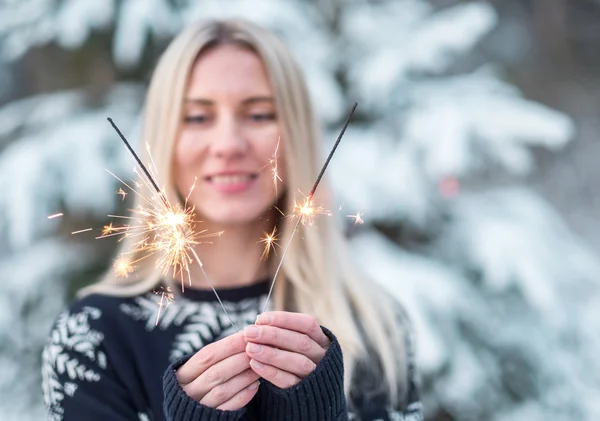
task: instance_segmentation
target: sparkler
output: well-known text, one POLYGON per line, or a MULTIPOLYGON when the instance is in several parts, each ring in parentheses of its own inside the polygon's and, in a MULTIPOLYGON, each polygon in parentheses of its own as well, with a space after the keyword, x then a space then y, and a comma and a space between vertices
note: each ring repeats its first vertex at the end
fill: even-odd
POLYGON ((358 104, 355 102, 352 108, 333 147, 328 156, 306 200, 299 209, 301 211, 296 210, 295 215, 298 219, 290 237, 283 251, 282 256, 274 275, 262 312, 265 312, 277 278, 286 254, 293 239, 300 225, 305 218, 310 218, 310 215, 314 215, 315 208, 313 207, 312 200, 316 190, 328 165, 334 154, 344 134, 352 116, 358 104))
POLYGON ((320 214, 323 215, 331 216, 330 211, 322 207, 313 205, 311 196, 305 197, 304 202, 296 202, 294 199, 294 208, 292 214, 288 217, 292 218, 298 217, 304 225, 312 226, 314 224, 314 220, 315 216, 320 214))
MULTIPOLYGON (((151 174, 144 165, 134 150, 110 117, 108 120, 128 149, 145 175, 142 179, 147 187, 153 194, 150 198, 146 197, 113 174, 113 176, 134 193, 139 195, 148 206, 132 210, 135 216, 131 217, 109 215, 113 217, 136 221, 139 225, 126 225, 122 227, 114 227, 110 224, 104 227, 102 238, 114 235, 121 235, 125 238, 140 238, 134 245, 135 252, 144 251, 150 252, 135 261, 127 261, 120 264, 120 274, 126 274, 139 261, 157 252, 161 254, 157 264, 166 273, 171 267, 175 276, 186 272, 191 286, 190 264, 194 259, 198 265, 234 329, 238 331, 237 327, 232 320, 216 290, 205 271, 202 263, 193 246, 199 244, 198 237, 206 231, 196 232, 193 217, 194 208, 187 207, 187 202, 196 184, 191 187, 183 208, 179 205, 172 206, 163 191, 159 188, 151 174)), ((223 233, 216 233, 203 236, 215 236, 223 233)), ((182 275, 182 292, 184 288, 183 276, 182 275)))

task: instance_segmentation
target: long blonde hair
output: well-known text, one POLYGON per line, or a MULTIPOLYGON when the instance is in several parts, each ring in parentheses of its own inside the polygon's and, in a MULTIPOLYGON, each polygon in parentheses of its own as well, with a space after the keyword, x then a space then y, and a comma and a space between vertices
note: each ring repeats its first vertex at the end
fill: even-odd
MULTIPOLYGON (((293 206, 291 192, 310 190, 322 163, 319 157, 320 131, 310 103, 308 92, 302 72, 290 52, 274 34, 252 23, 242 20, 203 21, 189 27, 174 39, 161 58, 154 73, 146 100, 142 140, 149 145, 157 172, 157 181, 160 186, 167 186, 168 199, 173 203, 181 202, 172 178, 173 147, 178 136, 183 113, 183 104, 190 72, 200 53, 218 45, 235 44, 254 51, 264 62, 274 93, 281 138, 285 144, 284 150, 286 191, 284 208, 290 210, 293 206)), ((344 356, 346 392, 350 388, 353 373, 358 360, 373 361, 367 354, 367 348, 377 351, 384 378, 382 383, 394 403, 404 395, 407 375, 405 341, 393 303, 351 265, 342 232, 333 218, 321 218, 316 225, 306 229, 302 226, 285 259, 273 295, 274 308, 311 314, 322 324, 335 333, 343 349, 344 356)), ((155 287, 162 279, 162 272, 149 259, 140 262, 135 272, 126 278, 117 277, 111 271, 99 282, 83 290, 80 295, 99 293, 123 296, 137 295, 155 287)), ((294 223, 286 217, 278 222, 283 240, 290 237, 294 223)), ((135 250, 133 242, 123 241, 119 253, 130 253, 135 250)), ((319 186, 320 196, 328 196, 326 181, 319 186)), ((143 203, 137 198, 134 207, 143 203)), ((148 162, 149 156, 144 156, 144 162, 148 162)))

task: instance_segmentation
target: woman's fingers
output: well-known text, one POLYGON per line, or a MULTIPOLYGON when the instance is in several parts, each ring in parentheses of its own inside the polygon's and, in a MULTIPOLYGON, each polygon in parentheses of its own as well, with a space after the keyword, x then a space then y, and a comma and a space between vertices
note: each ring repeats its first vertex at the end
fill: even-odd
POLYGON ((218 341, 205 346, 191 357, 187 362, 177 369, 177 377, 178 381, 182 386, 192 382, 202 374, 210 367, 226 358, 244 351, 246 344, 243 333, 239 332, 229 336, 218 341))
POLYGON ((301 379, 293 374, 280 369, 276 367, 264 364, 259 361, 252 359, 250 363, 251 368, 261 377, 278 387, 284 389, 291 387, 299 383, 301 379))
POLYGON ((271 326, 252 325, 244 328, 244 334, 249 342, 253 342, 261 344, 270 345, 274 347, 298 353, 306 356, 316 364, 321 361, 325 354, 326 350, 306 334, 277 327, 271 326))
POLYGON ((246 348, 246 353, 252 358, 251 365, 252 367, 252 361, 257 361, 291 374, 300 379, 302 379, 309 375, 316 367, 316 364, 307 357, 303 355, 275 348, 265 345, 261 345, 249 342, 246 348))
MULTIPOLYGON (((201 400, 212 390, 218 387, 220 391, 224 389, 224 384, 229 380, 243 372, 249 368, 250 357, 242 349, 242 352, 223 359, 210 367, 199 376, 191 382, 182 386, 183 390, 191 397, 196 400, 201 400)), ((225 392, 218 392, 222 394, 225 392)))
POLYGON ((217 409, 226 410, 237 410, 247 405, 252 399, 257 392, 259 388, 260 383, 257 381, 239 392, 228 401, 221 405, 217 407, 217 409))
POLYGON ((273 384, 281 388, 288 388, 298 383, 312 372, 324 356, 331 342, 313 317, 305 314, 276 311, 260 314, 255 325, 245 327, 244 334, 247 342, 246 353, 251 357, 250 366, 259 375, 273 384))
POLYGON ((314 317, 306 314, 281 311, 273 311, 260 314, 257 318, 256 323, 258 325, 268 325, 294 331, 305 334, 322 347, 326 349, 330 344, 330 340, 324 333, 314 317))
POLYGON ((249 386, 258 385, 258 376, 251 368, 247 368, 245 371, 214 387, 200 400, 200 403, 213 408, 218 408, 222 405, 236 406, 240 401, 249 396, 252 397, 257 390, 249 386), (234 401, 229 403, 230 399, 234 401))

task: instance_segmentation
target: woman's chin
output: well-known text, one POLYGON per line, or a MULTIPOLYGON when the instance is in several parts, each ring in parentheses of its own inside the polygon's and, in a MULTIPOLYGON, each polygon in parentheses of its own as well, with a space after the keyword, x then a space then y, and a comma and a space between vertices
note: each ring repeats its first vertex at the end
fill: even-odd
POLYGON ((262 216, 262 212, 251 213, 247 211, 241 212, 226 212, 215 214, 207 213, 203 215, 202 220, 207 223, 222 226, 240 227, 246 225, 252 225, 256 224, 257 220, 262 216))

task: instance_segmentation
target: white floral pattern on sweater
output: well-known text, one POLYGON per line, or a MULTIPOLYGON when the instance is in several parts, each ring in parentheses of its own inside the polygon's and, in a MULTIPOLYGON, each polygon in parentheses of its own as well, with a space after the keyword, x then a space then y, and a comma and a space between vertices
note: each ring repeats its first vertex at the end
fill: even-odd
POLYGON ((42 355, 43 394, 46 406, 49 410, 48 418, 53 421, 62 421, 63 415, 62 402, 65 396, 73 397, 77 390, 79 382, 96 382, 101 378, 99 373, 86 367, 85 363, 86 359, 94 362, 96 366, 103 368, 107 367, 106 355, 97 349, 104 338, 104 334, 91 328, 89 321, 99 319, 102 313, 99 309, 91 307, 84 307, 81 312, 70 314, 67 310, 60 314, 42 355), (58 375, 66 375, 70 381, 62 383, 58 380, 58 375))
MULTIPOLYGON (((124 303, 120 305, 120 310, 134 319, 140 321, 144 321, 146 330, 151 331, 155 329, 165 330, 173 326, 183 326, 183 331, 175 337, 170 354, 170 361, 174 361, 184 356, 197 351, 208 343, 235 333, 236 329, 231 323, 228 317, 223 311, 220 304, 216 301, 204 302, 196 302, 181 298, 161 308, 157 305, 159 299, 156 295, 150 293, 135 298, 135 303, 124 303)), ((223 304, 236 327, 240 329, 254 322, 259 309, 263 307, 266 297, 248 298, 235 303, 225 301, 223 304)))

